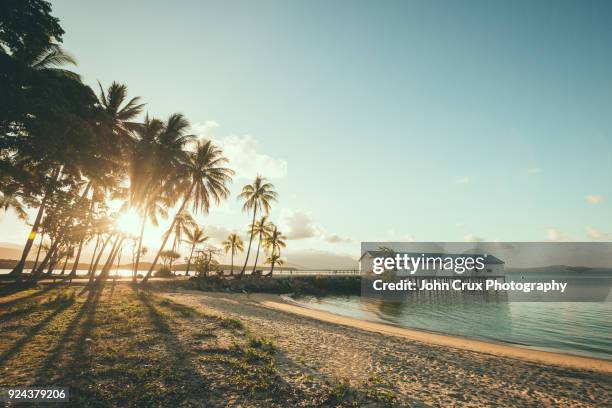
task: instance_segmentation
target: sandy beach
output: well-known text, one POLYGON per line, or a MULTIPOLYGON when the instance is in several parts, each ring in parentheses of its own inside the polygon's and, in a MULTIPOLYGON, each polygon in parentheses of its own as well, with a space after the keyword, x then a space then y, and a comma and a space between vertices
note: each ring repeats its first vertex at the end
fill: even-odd
POLYGON ((610 406, 612 402, 612 363, 608 361, 539 351, 448 336, 353 319, 319 311, 311 310, 283 300, 280 296, 229 294, 189 291, 165 294, 176 302, 203 307, 241 318, 252 332, 273 339, 281 353, 280 374, 289 382, 296 381, 305 373, 325 381, 347 381, 352 384, 376 381, 397 396, 400 405, 411 406, 592 406, 610 406))

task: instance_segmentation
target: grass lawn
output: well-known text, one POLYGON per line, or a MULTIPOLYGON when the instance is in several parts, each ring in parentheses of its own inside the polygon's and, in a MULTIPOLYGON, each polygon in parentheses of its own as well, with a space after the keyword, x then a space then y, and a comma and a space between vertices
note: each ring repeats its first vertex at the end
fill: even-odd
POLYGON ((264 338, 252 337, 239 320, 221 316, 203 308, 197 309, 172 302, 153 290, 141 290, 126 282, 108 282, 104 288, 79 294, 82 287, 69 287, 64 283, 43 285, 0 297, 0 387, 50 386, 68 387, 72 406, 296 406, 356 406, 366 401, 375 405, 386 405, 385 401, 371 400, 366 390, 357 391, 338 383, 308 391, 292 386, 276 368, 277 354, 274 344, 264 338))

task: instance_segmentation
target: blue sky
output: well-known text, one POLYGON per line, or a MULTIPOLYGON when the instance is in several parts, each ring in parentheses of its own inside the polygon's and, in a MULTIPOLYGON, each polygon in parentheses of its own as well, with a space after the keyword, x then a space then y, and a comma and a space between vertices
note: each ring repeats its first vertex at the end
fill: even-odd
MULTIPOLYGON (((542 1, 538 2, 464 1, 350 1, 88 2, 60 0, 51 3, 66 32, 64 46, 78 58, 78 69, 87 83, 119 81, 128 84, 131 94, 142 96, 151 114, 164 117, 175 111, 183 112, 197 127, 234 152, 232 157, 243 164, 233 190, 237 191, 258 164, 276 185, 281 197, 272 216, 294 236, 289 247, 358 254, 360 240, 460 241, 477 237, 492 240, 517 241, 612 239, 612 5, 608 2, 542 1)), ((233 198, 203 222, 220 227, 243 230, 248 221, 233 198)))

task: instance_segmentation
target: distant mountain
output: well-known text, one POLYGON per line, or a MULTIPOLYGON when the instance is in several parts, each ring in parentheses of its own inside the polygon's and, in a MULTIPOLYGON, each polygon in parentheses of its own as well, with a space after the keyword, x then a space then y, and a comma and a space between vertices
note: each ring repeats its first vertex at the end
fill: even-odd
MULTIPOLYGON (((358 269, 358 261, 354 258, 345 254, 338 254, 333 252, 313 249, 299 250, 294 250, 288 249, 283 252, 282 257, 285 261, 282 267, 277 266, 276 268, 289 269, 358 269)), ((3 262, 0 269, 4 269, 11 268, 14 263, 21 258, 23 247, 24 246, 12 243, 0 242, 0 258, 3 262)), ((80 259, 80 265, 89 264, 91 257, 91 252, 84 250, 80 259)), ((36 257, 37 247, 35 244, 29 254, 27 260, 33 262, 36 257)), ((234 264, 235 268, 242 267, 244 261, 244 257, 236 257, 234 264)), ((151 263, 147 261, 142 261, 139 266, 139 270, 148 270, 151 263)), ((131 263, 123 264, 119 268, 127 269, 131 269, 131 263)), ((179 265, 179 270, 185 270, 187 266, 183 263, 179 265)), ((226 270, 230 268, 228 259, 223 266, 226 270)), ((259 266, 258 269, 268 269, 268 266, 259 266)), ((148 254, 147 258, 152 259, 154 254, 148 254)), ((252 266, 253 258, 252 256, 248 263, 252 266)), ((264 261, 260 255, 260 265, 264 261)))

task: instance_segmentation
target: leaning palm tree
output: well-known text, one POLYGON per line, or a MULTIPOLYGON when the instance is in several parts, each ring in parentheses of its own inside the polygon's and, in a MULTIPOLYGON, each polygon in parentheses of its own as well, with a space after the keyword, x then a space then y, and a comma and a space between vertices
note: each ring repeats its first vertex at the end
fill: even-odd
POLYGON ((235 233, 231 233, 226 240, 221 243, 225 253, 231 252, 231 274, 233 277, 234 271, 234 257, 236 253, 240 253, 244 251, 244 245, 243 241, 239 235, 235 233))
POLYGON ((257 248, 256 255, 252 271, 254 275, 257 266, 258 258, 262 242, 266 240, 269 235, 272 231, 273 225, 272 223, 268 221, 268 216, 264 214, 261 219, 255 222, 250 228, 258 238, 258 243, 257 248))
POLYGON ((205 235, 204 230, 195 224, 192 229, 187 228, 185 231, 187 238, 185 241, 191 245, 190 255, 189 256, 186 269, 185 276, 189 276, 189 270, 191 265, 191 261, 195 247, 198 245, 203 243, 209 239, 209 237, 205 235))
MULTIPOLYGON (((217 147, 209 140, 197 142, 195 151, 186 153, 186 159, 177 170, 177 191, 182 192, 182 202, 178 210, 177 215, 183 212, 188 202, 192 202, 192 209, 194 213, 201 211, 207 214, 212 203, 218 204, 229 195, 228 185, 231 181, 234 173, 231 169, 224 167, 228 160, 223 154, 222 150, 217 147)), ((170 233, 174 228, 178 218, 175 216, 170 226, 164 236, 160 247, 147 273, 141 283, 146 283, 151 275, 166 244, 170 233)))
MULTIPOLYGON (((273 184, 267 182, 265 178, 261 176, 257 176, 253 183, 244 186, 241 193, 237 198, 245 200, 242 209, 244 212, 253 211, 252 227, 255 223, 256 216, 259 210, 263 211, 265 215, 269 213, 271 206, 271 202, 277 200, 277 194, 274 190, 273 184)), ((239 275, 243 277, 248 261, 252 242, 255 232, 253 228, 251 228, 249 242, 245 262, 239 275)))
POLYGON ((142 243, 146 224, 148 219, 156 226, 158 213, 165 218, 167 215, 166 208, 173 205, 174 184, 168 182, 169 173, 185 161, 185 154, 184 147, 194 136, 186 134, 190 123, 180 114, 172 114, 165 123, 157 119, 151 119, 147 115, 143 124, 136 131, 136 141, 129 169, 130 186, 129 197, 130 202, 140 210, 141 221, 136 260, 134 267, 135 275, 139 267, 142 243))

